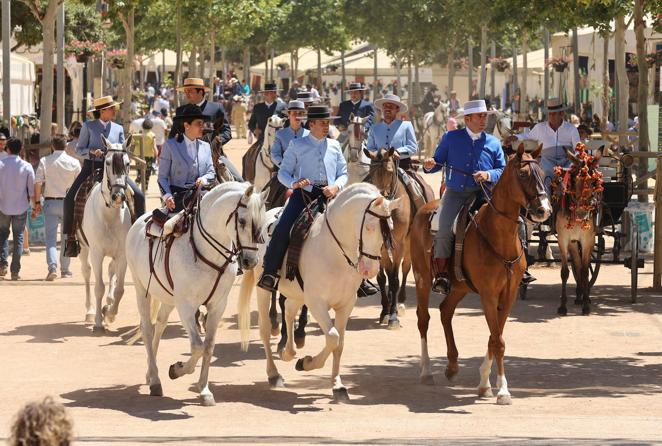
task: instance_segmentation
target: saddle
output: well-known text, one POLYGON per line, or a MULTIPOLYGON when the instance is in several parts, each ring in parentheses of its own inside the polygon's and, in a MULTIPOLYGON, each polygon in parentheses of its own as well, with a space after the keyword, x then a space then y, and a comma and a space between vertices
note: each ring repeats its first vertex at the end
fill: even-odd
POLYGON ((309 233, 309 231, 317 215, 325 211, 325 199, 319 198, 312 201, 306 206, 297 219, 292 227, 290 234, 290 240, 286 262, 286 278, 290 280, 296 279, 303 290, 303 280, 299 268, 300 257, 304 243, 309 233))
POLYGON ((434 194, 432 190, 417 173, 411 170, 407 171, 401 168, 398 168, 398 176, 404 185, 410 200, 411 205, 412 217, 416 214, 419 209, 427 203, 434 200, 434 194))
POLYGON ((242 176, 244 180, 253 183, 255 178, 256 172, 255 168, 257 157, 258 157, 262 147, 263 138, 261 137, 249 148, 242 158, 242 176))

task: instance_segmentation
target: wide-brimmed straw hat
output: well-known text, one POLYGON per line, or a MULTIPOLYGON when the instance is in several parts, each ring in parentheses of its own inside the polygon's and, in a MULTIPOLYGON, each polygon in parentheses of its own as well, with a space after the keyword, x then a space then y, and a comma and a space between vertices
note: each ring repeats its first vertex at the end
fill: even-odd
POLYGON ((210 120, 210 117, 203 114, 202 109, 198 106, 194 104, 186 104, 179 109, 179 113, 174 116, 172 120, 197 119, 210 120))
POLYGON ((546 108, 543 110, 546 112, 557 112, 564 111, 568 110, 569 107, 563 104, 561 100, 558 98, 548 98, 546 108))
POLYGON ((97 111, 113 107, 119 105, 124 101, 115 101, 112 96, 104 96, 93 100, 93 108, 89 110, 90 112, 97 111))
POLYGON ((403 102, 401 100, 399 96, 392 94, 386 94, 383 98, 379 98, 374 102, 374 106, 379 110, 382 110, 383 105, 386 103, 391 103, 396 105, 400 107, 399 113, 405 113, 408 109, 407 105, 403 102))
POLYGON ((298 117, 297 119, 310 121, 315 120, 333 120, 339 118, 339 116, 332 116, 331 111, 329 107, 325 105, 313 105, 308 108, 306 117, 298 117))
POLYGON ((183 85, 177 88, 177 91, 184 91, 184 89, 189 88, 195 88, 202 89, 209 92, 210 88, 206 86, 205 87, 204 80, 200 78, 186 78, 184 81, 183 85))
POLYGON ((484 113, 491 114, 496 112, 496 110, 488 110, 485 100, 481 99, 477 99, 479 100, 474 100, 468 101, 464 103, 463 111, 463 115, 466 116, 472 114, 480 113, 484 113))

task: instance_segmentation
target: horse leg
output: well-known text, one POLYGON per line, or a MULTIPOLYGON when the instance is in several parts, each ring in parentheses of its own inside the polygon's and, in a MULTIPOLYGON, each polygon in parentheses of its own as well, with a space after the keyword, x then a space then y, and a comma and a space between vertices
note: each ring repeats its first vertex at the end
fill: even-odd
POLYGON ((166 329, 169 316, 174 308, 174 306, 162 303, 158 311, 154 332, 153 343, 153 349, 155 356, 158 352, 159 344, 163 334, 164 330, 166 329))
POLYGON ((127 264, 125 259, 120 259, 115 261, 116 263, 116 267, 114 277, 115 277, 113 295, 113 300, 111 304, 108 308, 104 307, 105 309, 104 313, 106 321, 110 323, 114 322, 117 315, 119 305, 124 293, 125 279, 127 264))
POLYGON ((452 325, 452 320, 456 307, 465 295, 465 293, 457 290, 457 288, 452 287, 449 293, 439 306, 440 314, 440 318, 443 326, 447 347, 447 355, 448 363, 446 367, 445 374, 448 380, 452 381, 459 371, 458 356, 458 351, 455 343, 452 325))
POLYGON ((308 322, 308 308, 306 305, 302 305, 297 327, 294 333, 294 340, 297 348, 300 349, 305 346, 305 336, 306 338, 305 328, 308 322))
POLYGON ((354 305, 352 302, 335 311, 335 327, 339 335, 338 345, 333 351, 332 380, 332 388, 334 399, 337 401, 345 401, 350 399, 346 388, 342 382, 339 372, 341 355, 342 356, 346 326, 354 305))
POLYGON ((84 278, 85 284, 85 290, 86 296, 85 303, 86 311, 85 322, 94 322, 95 318, 96 310, 95 303, 92 299, 92 295, 90 287, 91 267, 89 261, 89 250, 86 248, 82 248, 80 252, 81 266, 82 274, 84 278))
POLYGON ((258 312, 259 330, 265 353, 267 364, 267 374, 269 383, 271 387, 284 387, 282 376, 278 372, 277 368, 274 361, 270 343, 271 333, 271 326, 269 318, 270 293, 264 290, 257 289, 258 312))
POLYGON ((197 389, 200 394, 201 402, 202 406, 214 406, 216 403, 213 395, 208 386, 208 380, 210 364, 215 344, 215 338, 218 327, 226 306, 227 297, 220 302, 208 307, 207 321, 205 337, 202 358, 202 363, 199 380, 197 384, 197 389))
POLYGON ((284 349, 280 352, 280 356, 283 361, 291 361, 296 356, 296 352, 294 348, 294 322, 298 311, 301 305, 292 299, 287 299, 285 303, 284 319, 287 324, 287 340, 284 349))
POLYGON ((93 328, 93 332, 98 333, 105 333, 105 328, 103 324, 102 305, 105 289, 105 285, 103 281, 103 256, 99 253, 91 250, 91 261, 93 272, 95 276, 95 284, 94 288, 96 305, 95 324, 93 328))
POLYGON ((136 277, 134 285, 136 290, 136 297, 138 309, 140 316, 140 324, 143 341, 147 354, 148 369, 147 370, 147 383, 150 389, 150 396, 162 396, 163 392, 160 380, 158 376, 158 369, 156 361, 156 351, 153 347, 154 341, 154 327, 151 321, 150 309, 152 297, 148 295, 144 287, 136 277))
POLYGON ((488 347, 488 350, 482 363, 479 370, 480 374, 480 382, 478 388, 478 396, 481 398, 489 398, 493 397, 492 387, 490 381, 490 375, 492 367, 493 361, 493 357, 488 347))
POLYGON ((412 264, 410 250, 410 244, 408 239, 405 244, 405 254, 403 258, 402 267, 402 279, 400 283, 400 287, 398 295, 398 316, 404 316, 406 308, 405 306, 406 296, 406 290, 407 278, 409 273, 411 269, 412 264))
POLYGON ((397 297, 399 289, 400 289, 399 272, 398 264, 394 264, 388 274, 389 284, 389 315, 388 330, 396 330, 400 328, 400 322, 397 316, 397 297))
POLYGON ((280 355, 286 344, 288 338, 287 327, 287 322, 285 316, 285 312, 287 297, 281 294, 280 293, 279 300, 279 304, 282 318, 280 331, 281 337, 279 342, 277 346, 277 353, 280 355))
POLYGON ((337 348, 339 341, 339 334, 333 323, 329 314, 329 308, 327 302, 317 298, 309 304, 309 309, 315 319, 318 323, 325 336, 325 345, 321 352, 314 357, 307 356, 298 360, 296 364, 296 370, 301 371, 309 371, 323 367, 329 355, 337 348))
POLYGON ((388 310, 389 300, 387 294, 386 279, 386 275, 382 266, 379 271, 377 277, 377 281, 380 289, 381 297, 382 310, 379 318, 380 324, 384 325, 388 324, 388 316, 389 312, 388 310))
POLYGON ((490 327, 491 336, 490 337, 490 345, 492 348, 492 354, 496 357, 497 375, 496 387, 499 389, 497 395, 497 405, 510 405, 512 402, 505 374, 504 360, 505 352, 505 341, 503 337, 504 327, 511 310, 517 294, 515 290, 506 290, 501 293, 496 309, 492 307, 489 312, 490 316, 488 317, 487 305, 483 305, 486 309, 486 318, 490 327), (496 314, 498 324, 497 327, 497 332, 493 332, 493 320, 496 314))
POLYGON ((116 261, 112 257, 108 265, 108 276, 109 280, 108 285, 108 291, 106 297, 106 305, 102 309, 102 313, 105 319, 105 314, 108 309, 112 304, 114 300, 115 281, 116 271, 116 261))
POLYGON ((418 328, 421 340, 421 357, 420 368, 421 366, 420 379, 421 383, 431 385, 435 383, 431 372, 427 341, 427 335, 430 317, 428 306, 429 302, 430 291, 432 283, 432 278, 429 269, 422 271, 413 271, 416 278, 416 289, 417 307, 416 311, 418 328))
POLYGON ((189 359, 184 363, 180 361, 172 364, 169 369, 169 377, 174 380, 186 374, 192 374, 199 360, 203 354, 203 342, 197 329, 196 316, 197 306, 193 307, 187 302, 183 296, 176 294, 174 297, 181 322, 188 334, 190 342, 190 347, 191 351, 189 359))
POLYGON ((581 280, 580 279, 582 295, 582 315, 589 315, 591 310, 589 278, 589 267, 591 259, 592 246, 586 246, 589 245, 584 243, 582 251, 580 274, 581 280))
POLYGON ((270 306, 269 315, 271 323, 271 336, 277 336, 279 332, 279 325, 277 316, 276 299, 277 292, 273 291, 271 295, 271 302, 270 306))
POLYGON ((561 281, 562 279, 561 287, 562 285, 561 294, 561 302, 559 307, 557 311, 558 314, 563 316, 567 315, 567 281, 569 277, 568 256, 567 246, 563 243, 559 243, 560 254, 561 260, 561 281))

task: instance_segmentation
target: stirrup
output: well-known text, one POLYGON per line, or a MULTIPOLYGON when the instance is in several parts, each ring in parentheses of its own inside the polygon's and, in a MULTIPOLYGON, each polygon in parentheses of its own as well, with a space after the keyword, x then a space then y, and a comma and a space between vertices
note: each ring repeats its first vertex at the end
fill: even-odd
POLYGON ((257 286, 267 291, 274 292, 278 290, 279 276, 275 273, 268 273, 264 272, 260 278, 257 284, 257 286))
POLYGON ((79 255, 80 251, 80 245, 77 239, 67 239, 65 243, 64 257, 76 257, 79 255))
POLYGON ((447 295, 450 290, 450 281, 446 274, 438 274, 434 279, 432 287, 432 291, 438 293, 447 295))

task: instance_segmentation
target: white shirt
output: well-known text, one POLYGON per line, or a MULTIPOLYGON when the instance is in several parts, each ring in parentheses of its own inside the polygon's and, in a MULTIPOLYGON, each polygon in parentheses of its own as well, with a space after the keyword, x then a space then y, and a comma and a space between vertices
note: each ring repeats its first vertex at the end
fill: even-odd
POLYGON ((144 121, 145 118, 137 118, 130 123, 130 133, 134 134, 141 133, 142 133, 142 125, 144 121))
POLYGON ((516 135, 518 139, 533 139, 542 143, 544 149, 561 146, 568 146, 574 149, 580 140, 579 134, 576 128, 568 121, 564 121, 559 128, 555 131, 551 128, 548 122, 544 121, 537 124, 528 133, 524 133, 516 135))
POLYGON ((153 124, 153 128, 152 129, 155 135, 155 141, 157 146, 163 145, 165 143, 167 126, 165 122, 161 118, 157 117, 153 117, 151 120, 153 124))
POLYGON ((56 150, 50 155, 41 158, 38 167, 35 179, 35 183, 46 183, 42 193, 43 197, 62 198, 65 196, 67 191, 81 171, 81 167, 79 161, 61 150, 56 150))
POLYGON ((472 140, 473 141, 475 141, 481 138, 482 131, 481 133, 475 133, 471 131, 468 127, 465 127, 468 134, 472 140))
POLYGON ((184 143, 185 141, 188 156, 193 160, 196 160, 197 150, 197 141, 195 140, 190 140, 185 134, 184 137, 184 143))
POLYGON ((0 150, 0 160, 1 160, 7 157, 9 153, 4 150, 0 150))

